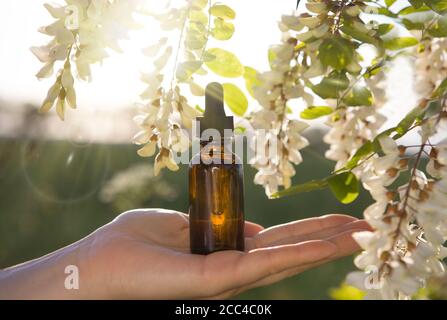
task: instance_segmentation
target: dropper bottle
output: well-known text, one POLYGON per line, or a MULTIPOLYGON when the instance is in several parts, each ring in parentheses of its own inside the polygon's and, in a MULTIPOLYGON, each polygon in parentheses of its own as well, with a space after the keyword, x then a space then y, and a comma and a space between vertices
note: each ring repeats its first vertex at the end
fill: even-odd
POLYGON ((244 250, 244 205, 243 182, 243 166, 236 154, 232 152, 234 126, 233 117, 226 116, 223 101, 223 87, 217 83, 210 83, 206 89, 206 104, 204 116, 197 119, 198 132, 200 139, 200 151, 191 161, 189 168, 189 209, 190 231, 190 244, 191 252, 197 254, 208 254, 216 251, 227 250, 244 250), (212 133, 211 137, 208 133, 212 133))

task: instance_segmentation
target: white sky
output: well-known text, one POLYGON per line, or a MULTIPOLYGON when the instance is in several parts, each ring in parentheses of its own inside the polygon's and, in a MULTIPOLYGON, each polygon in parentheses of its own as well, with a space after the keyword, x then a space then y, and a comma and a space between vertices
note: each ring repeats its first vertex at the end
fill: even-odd
MULTIPOLYGON (((34 75, 42 65, 29 50, 30 46, 45 44, 49 38, 37 32, 38 27, 51 23, 53 20, 43 6, 44 0, 1 0, 0 8, 0 99, 8 102, 40 104, 55 78, 38 82, 34 75)), ((149 23, 144 30, 134 31, 130 41, 121 42, 125 55, 114 54, 103 62, 102 66, 93 66, 93 81, 89 83, 76 82, 79 108, 105 109, 131 107, 137 100, 144 87, 139 78, 141 71, 147 69, 152 63, 142 55, 141 49, 156 42, 160 36, 149 23)), ((227 48, 236 54, 243 64, 254 67, 259 70, 268 69, 267 52, 269 45, 278 43, 281 36, 276 24, 282 14, 289 13, 295 8, 296 0, 226 0, 237 12, 235 36, 229 41, 217 43, 212 39, 208 47, 219 46, 227 48)), ((391 73, 389 83, 390 107, 386 109, 386 113, 393 123, 407 110, 416 104, 416 98, 411 89, 411 67, 408 62, 403 61, 396 66, 391 73)), ((221 80, 216 77, 208 80, 221 80)), ((238 80, 241 85, 243 80, 238 80)), ((255 105, 251 100, 251 106, 255 105)))

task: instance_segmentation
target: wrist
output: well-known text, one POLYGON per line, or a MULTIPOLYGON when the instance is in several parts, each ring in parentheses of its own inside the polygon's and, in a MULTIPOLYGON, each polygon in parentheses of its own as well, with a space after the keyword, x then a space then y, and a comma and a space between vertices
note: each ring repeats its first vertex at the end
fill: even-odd
POLYGON ((89 277, 88 264, 83 259, 82 254, 84 242, 80 241, 43 257, 0 271, 0 299, 87 299, 94 298, 96 285, 92 283, 93 277, 89 277))

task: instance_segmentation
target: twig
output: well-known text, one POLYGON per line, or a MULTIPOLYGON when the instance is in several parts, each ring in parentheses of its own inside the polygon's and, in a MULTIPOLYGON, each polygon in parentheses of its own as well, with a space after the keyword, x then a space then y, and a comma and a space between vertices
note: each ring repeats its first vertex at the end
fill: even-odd
POLYGON ((385 61, 386 61, 386 57, 384 57, 381 61, 369 67, 363 72, 359 75, 357 77, 349 86, 337 100, 336 107, 338 109, 341 102, 346 96, 363 77, 369 73, 382 66, 385 61))
POLYGON ((339 31, 340 27, 341 20, 341 16, 346 5, 349 0, 342 0, 340 6, 340 7, 336 14, 334 18, 334 23, 332 27, 332 34, 334 34, 339 31))
POLYGON ((179 41, 175 58, 173 70, 172 75, 170 87, 172 91, 174 83, 176 76, 176 72, 178 64, 179 57, 182 45, 182 42, 184 34, 186 27, 186 23, 188 19, 190 9, 188 6, 188 10, 186 12, 181 31, 179 41))
POLYGON ((207 36, 206 41, 203 48, 202 53, 201 51, 200 61, 203 61, 203 57, 205 53, 209 40, 211 29, 211 14, 212 0, 209 0, 208 3, 209 8, 208 13, 208 19, 207 36))

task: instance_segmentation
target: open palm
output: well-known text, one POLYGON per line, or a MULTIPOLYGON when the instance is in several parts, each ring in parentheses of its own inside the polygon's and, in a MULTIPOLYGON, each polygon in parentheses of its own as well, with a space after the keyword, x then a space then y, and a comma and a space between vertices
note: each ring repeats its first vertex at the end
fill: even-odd
POLYGON ((343 256, 349 255, 358 249, 351 236, 353 232, 364 230, 368 228, 365 222, 349 216, 341 215, 330 215, 298 221, 265 229, 259 225, 249 222, 245 224, 246 252, 230 251, 221 251, 206 256, 189 254, 189 229, 188 216, 179 212, 157 209, 132 211, 121 215, 111 223, 99 229, 81 241, 81 253, 88 279, 94 279, 95 287, 103 287, 101 295, 105 298, 170 299, 227 298, 251 288, 267 285, 343 256), (98 280, 103 284, 98 286, 98 280))

